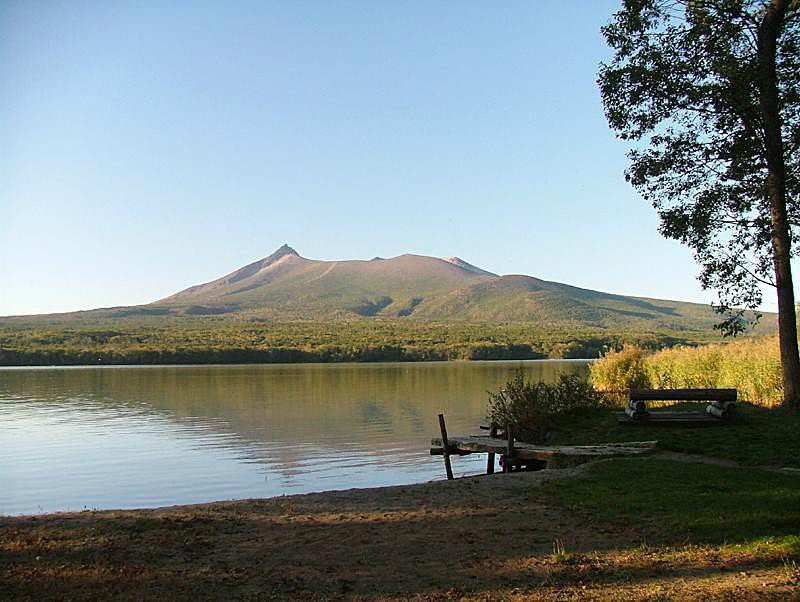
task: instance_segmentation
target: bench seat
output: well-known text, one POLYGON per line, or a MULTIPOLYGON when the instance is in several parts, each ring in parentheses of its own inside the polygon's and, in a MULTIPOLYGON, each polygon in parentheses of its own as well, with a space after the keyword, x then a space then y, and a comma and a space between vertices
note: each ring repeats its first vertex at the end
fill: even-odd
POLYGON ((647 403, 654 401, 694 401, 709 402, 704 411, 701 415, 707 418, 727 418, 733 414, 738 395, 736 389, 729 388, 719 389, 684 388, 680 389, 631 389, 629 393, 629 401, 625 412, 629 418, 636 421, 658 419, 658 413, 652 413, 648 410, 647 403))

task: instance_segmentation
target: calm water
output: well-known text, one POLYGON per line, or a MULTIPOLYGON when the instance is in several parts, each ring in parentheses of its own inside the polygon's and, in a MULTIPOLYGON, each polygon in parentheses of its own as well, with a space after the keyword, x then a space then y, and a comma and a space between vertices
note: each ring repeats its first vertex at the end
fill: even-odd
MULTIPOLYGON (((449 433, 476 432, 485 415, 487 391, 504 383, 520 365, 531 379, 553 380, 562 372, 586 372, 586 362, 572 361, 401 363, 371 364, 0 369, 0 515, 67 510, 148 507, 378 485, 418 482, 443 477, 441 458, 429 456, 429 439, 438 434, 437 413, 445 411, 449 433)), ((483 457, 454 458, 456 475, 484 470, 483 457)))

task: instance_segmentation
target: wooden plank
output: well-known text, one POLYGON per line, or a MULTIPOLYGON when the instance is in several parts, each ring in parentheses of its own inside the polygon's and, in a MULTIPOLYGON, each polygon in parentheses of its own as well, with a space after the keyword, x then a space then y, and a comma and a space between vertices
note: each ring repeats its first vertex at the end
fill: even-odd
POLYGON ((685 388, 683 389, 631 389, 629 393, 629 399, 633 401, 637 400, 644 401, 720 401, 718 402, 730 401, 735 402, 737 399, 737 389, 711 389, 685 388))
POLYGON ((507 461, 515 457, 515 449, 513 432, 513 428, 510 423, 506 423, 505 429, 506 441, 506 452, 503 458, 503 472, 511 472, 512 467, 512 463, 507 461))
POLYGON ((712 418, 705 408, 703 411, 683 411, 661 410, 656 410, 642 414, 636 414, 629 409, 622 413, 628 416, 634 421, 641 422, 664 420, 699 419, 704 420, 712 418))
MULTIPOLYGON (((495 452, 488 452, 487 459, 487 474, 493 474, 495 466, 495 452)), ((493 421, 490 426, 489 433, 489 437, 494 439, 497 435, 497 424, 493 421)))
POLYGON ((683 425, 692 426, 703 425, 701 426, 725 424, 719 418, 700 412, 683 412, 656 411, 648 413, 645 417, 632 418, 628 413, 620 413, 618 420, 620 424, 678 426, 683 425))
POLYGON ((444 415, 439 413, 438 418, 440 427, 442 448, 445 467, 448 480, 454 479, 449 454, 450 443, 449 443, 446 429, 444 415))
MULTIPOLYGON (((451 446, 448 453, 451 456, 455 455, 460 456, 465 456, 473 454, 479 452, 461 450, 455 449, 451 446)), ((431 447, 429 451, 431 456, 440 456, 444 455, 444 449, 440 447, 431 447)))
MULTIPOLYGON (((545 446, 515 441, 514 448, 517 455, 527 452, 536 452, 556 454, 581 454, 594 452, 601 453, 606 449, 635 450, 651 450, 656 447, 657 441, 638 441, 579 446, 575 445, 545 446)), ((466 451, 504 453, 507 449, 507 441, 503 439, 492 438, 480 435, 469 435, 463 436, 450 437, 448 441, 452 453, 457 448, 466 451)), ((432 438, 431 447, 442 448, 442 440, 439 438, 432 438)))
MULTIPOLYGON (((589 446, 542 446, 516 441, 513 445, 514 457, 524 460, 539 460, 546 461, 549 466, 558 463, 561 458, 566 465, 605 457, 642 455, 651 452, 656 448, 657 441, 614 443, 589 446)), ((451 454, 456 450, 462 451, 504 454, 508 453, 508 441, 486 436, 459 436, 448 438, 448 450, 451 454)), ((442 439, 435 438, 431 440, 431 450, 442 449, 443 445, 442 439)))

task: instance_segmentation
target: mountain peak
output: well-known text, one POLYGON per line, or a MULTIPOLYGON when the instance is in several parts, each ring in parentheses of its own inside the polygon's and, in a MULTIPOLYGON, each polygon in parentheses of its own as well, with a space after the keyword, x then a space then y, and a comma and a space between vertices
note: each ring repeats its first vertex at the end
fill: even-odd
POLYGON ((454 256, 449 257, 441 258, 445 261, 463 269, 469 272, 481 275, 490 276, 496 276, 496 274, 490 272, 482 269, 454 256))
POLYGON ((267 320, 271 322, 306 320, 342 320, 376 318, 441 321, 463 320, 474 323, 499 322, 532 322, 554 328, 581 327, 674 332, 709 329, 718 319, 709 308, 698 305, 609 294, 519 275, 498 277, 457 257, 436 258, 422 255, 408 254, 386 259, 321 261, 302 258, 289 244, 283 244, 269 256, 251 263, 213 281, 190 287, 135 313, 128 307, 126 315, 225 316, 238 320, 267 320))
POLYGON ((287 244, 284 244, 280 247, 273 253, 264 259, 262 263, 265 265, 273 262, 279 259, 284 256, 288 255, 292 255, 300 257, 296 250, 287 244))

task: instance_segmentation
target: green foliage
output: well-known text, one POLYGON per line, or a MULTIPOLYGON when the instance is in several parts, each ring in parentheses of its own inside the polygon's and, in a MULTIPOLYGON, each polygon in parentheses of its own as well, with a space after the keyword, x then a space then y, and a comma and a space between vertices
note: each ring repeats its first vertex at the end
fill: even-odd
POLYGON ((621 138, 632 142, 627 180, 659 211, 662 234, 692 248, 702 268, 700 279, 703 286, 720 291, 720 312, 729 315, 722 328, 734 334, 743 327, 747 316, 734 308, 760 306, 761 283, 773 280, 773 238, 782 240, 786 248, 780 259, 788 261, 790 240, 776 211, 787 212, 790 227, 800 223, 800 206, 791 200, 800 198, 800 151, 800 4, 762 1, 703 0, 682 8, 681 4, 654 0, 625 0, 623 7, 602 30, 615 55, 600 68, 599 83, 608 122, 621 138))
POLYGON ((502 426, 511 425, 515 436, 519 439, 528 442, 541 442, 545 440, 552 425, 555 416, 571 412, 580 408, 599 406, 603 397, 589 384, 575 375, 561 375, 558 382, 551 384, 541 382, 533 383, 525 381, 523 371, 519 370, 512 379, 496 392, 489 392, 488 419, 502 426))
POLYGON ((556 564, 571 564, 573 563, 578 559, 574 553, 568 551, 562 539, 556 538, 553 543, 553 551, 550 557, 551 561, 556 564))
POLYGON ((492 324, 460 322, 418 322, 369 318, 344 322, 298 322, 238 321, 217 316, 198 317, 152 317, 146 320, 75 320, 55 321, 8 319, 0 321, 0 365, 155 364, 327 362, 362 361, 405 361, 509 359, 537 359, 549 357, 596 357, 603 348, 633 344, 649 349, 709 339, 710 333, 686 333, 681 338, 674 334, 625 332, 596 329, 551 330, 529 323, 492 324))
POLYGON ((634 347, 627 347, 620 352, 611 352, 591 365, 589 381, 602 391, 615 392, 633 387, 672 388, 737 388, 740 398, 760 405, 773 406, 781 403, 783 392, 782 375, 778 342, 775 337, 761 339, 752 339, 694 347, 677 347, 656 352, 650 352, 634 347))

